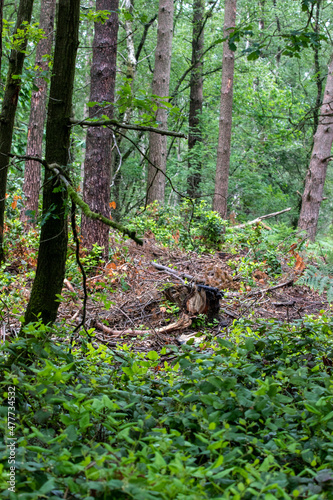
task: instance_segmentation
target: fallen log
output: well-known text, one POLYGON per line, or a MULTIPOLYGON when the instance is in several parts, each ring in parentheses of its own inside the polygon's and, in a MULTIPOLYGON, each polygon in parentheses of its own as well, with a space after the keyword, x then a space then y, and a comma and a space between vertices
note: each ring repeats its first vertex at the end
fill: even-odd
MULTIPOLYGON (((262 221, 264 219, 265 219, 276 216, 289 211, 291 210, 291 207, 290 207, 281 211, 264 215, 257 218, 251 221, 246 222, 246 223, 234 226, 233 225, 233 229, 236 229, 245 227, 248 225, 252 225, 262 221)), ((267 228, 265 229, 272 229, 267 226, 263 226, 267 228)))
POLYGON ((120 337, 124 335, 135 337, 139 335, 148 334, 162 334, 169 333, 187 328, 192 325, 192 320, 187 314, 182 314, 180 318, 175 322, 165 326, 158 329, 150 330, 139 330, 131 329, 119 330, 113 329, 109 327, 98 321, 95 321, 95 327, 102 331, 113 338, 120 337))

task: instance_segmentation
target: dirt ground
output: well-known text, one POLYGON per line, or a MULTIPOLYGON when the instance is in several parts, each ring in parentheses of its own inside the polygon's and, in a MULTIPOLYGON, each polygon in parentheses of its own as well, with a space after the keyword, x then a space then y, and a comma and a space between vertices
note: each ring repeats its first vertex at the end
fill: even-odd
MULTIPOLYGON (((87 283, 89 294, 86 311, 85 328, 95 328, 95 341, 114 347, 120 344, 130 344, 134 350, 145 351, 153 349, 158 350, 167 344, 179 345, 200 332, 202 339, 207 335, 227 335, 228 327, 235 321, 245 318, 272 318, 285 322, 291 322, 306 315, 319 315, 321 311, 330 311, 330 306, 324 296, 296 283, 302 272, 289 267, 286 262, 282 262, 283 274, 274 282, 263 270, 253 273, 250 287, 241 276, 233 276, 228 261, 232 260, 237 262, 242 256, 220 252, 209 254, 186 253, 179 250, 162 247, 152 238, 146 238, 143 248, 131 243, 127 244, 126 253, 121 246, 114 244, 116 249, 113 260, 88 277, 87 283), (194 287, 195 284, 203 284, 220 290, 223 294, 218 315, 207 321, 206 316, 187 311, 184 300, 182 305, 170 302, 165 290, 171 287, 173 291, 194 287), (106 290, 111 286, 114 291, 110 295, 106 290), (156 264, 169 269, 156 269, 156 264)), ((75 327, 82 318, 82 290, 75 295, 71 283, 67 282, 63 292, 64 297, 68 296, 68 300, 64 300, 59 309, 59 319, 64 319, 75 327)))

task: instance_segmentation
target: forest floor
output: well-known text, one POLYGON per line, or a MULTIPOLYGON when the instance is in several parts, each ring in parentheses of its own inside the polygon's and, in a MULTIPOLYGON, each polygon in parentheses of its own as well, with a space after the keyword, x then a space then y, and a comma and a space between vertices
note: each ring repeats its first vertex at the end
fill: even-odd
MULTIPOLYGON (((176 248, 163 247, 151 236, 144 240, 144 246, 140 247, 131 242, 123 245, 113 243, 116 250, 112 261, 95 270, 87 279, 88 295, 85 325, 87 329, 95 328, 95 340, 114 347, 118 344, 130 344, 133 349, 138 351, 159 350, 166 345, 178 345, 187 341, 193 336, 201 342, 206 336, 228 336, 228 327, 241 319, 274 319, 290 323, 307 315, 317 316, 331 309, 325 296, 297 283, 305 268, 303 260, 299 255, 294 266, 290 267, 291 253, 286 257, 280 257, 282 272, 275 280, 263 271, 257 269, 246 279, 233 271, 250 251, 244 250, 237 254, 218 251, 214 253, 204 253, 186 252, 176 248), (199 283, 223 291, 218 314, 208 320, 206 315, 200 313, 200 303, 188 308, 188 289, 199 283), (156 269, 156 264, 170 270, 156 269)), ((63 292, 64 300, 60 307, 59 318, 77 324, 82 318, 82 291, 77 293, 71 282, 67 281, 63 292)))
MULTIPOLYGON (((152 234, 147 234, 142 248, 129 240, 121 242, 111 241, 113 252, 112 262, 90 267, 86 282, 88 294, 85 324, 86 330, 95 329, 94 340, 114 347, 118 344, 126 344, 136 351, 160 350, 166 345, 178 345, 187 341, 193 336, 195 342, 218 335, 227 338, 229 326, 242 319, 276 319, 282 322, 290 322, 308 315, 319 315, 331 309, 324 294, 320 294, 298 283, 306 265, 301 256, 292 251, 278 254, 282 272, 273 277, 265 272, 265 262, 252 272, 248 264, 251 250, 247 249, 231 253, 219 251, 212 253, 185 252, 176 246, 166 247, 158 243, 152 234), (208 319, 206 315, 200 313, 202 302, 198 294, 199 302, 188 308, 188 301, 195 284, 201 284, 218 289, 223 295, 219 302, 219 311, 208 319), (156 264, 168 269, 156 269, 156 264)), ((0 289, 15 298, 15 315, 11 306, 3 308, 2 315, 4 326, 2 336, 17 334, 20 327, 20 318, 25 309, 30 293, 35 260, 19 253, 21 248, 15 247, 7 262, 7 273, 11 278, 0 289), (26 279, 25 272, 27 265, 30 270, 26 279)), ((75 328, 82 321, 83 295, 82 279, 74 259, 69 267, 63 290, 58 319, 75 328)))

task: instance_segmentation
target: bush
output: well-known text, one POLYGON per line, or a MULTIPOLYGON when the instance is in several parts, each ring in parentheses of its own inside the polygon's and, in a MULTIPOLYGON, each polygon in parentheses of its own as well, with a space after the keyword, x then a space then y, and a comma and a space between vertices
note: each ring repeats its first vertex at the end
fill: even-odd
POLYGON ((7 408, 15 408, 15 428, 11 429, 16 438, 16 494, 8 491, 9 447, 0 443, 2 498, 35 499, 39 498, 114 499, 246 499, 278 499, 309 498, 319 500, 332 498, 333 476, 332 321, 324 317, 317 320, 310 317, 290 325, 282 325, 277 322, 237 322, 229 331, 229 340, 217 338, 209 344, 164 348, 161 352, 133 353, 128 345, 111 352, 105 345, 96 346, 85 341, 70 352, 66 341, 54 344, 50 336, 60 338, 68 333, 38 325, 28 325, 25 339, 17 339, 2 346, 1 389, 1 425, 7 429, 7 408))

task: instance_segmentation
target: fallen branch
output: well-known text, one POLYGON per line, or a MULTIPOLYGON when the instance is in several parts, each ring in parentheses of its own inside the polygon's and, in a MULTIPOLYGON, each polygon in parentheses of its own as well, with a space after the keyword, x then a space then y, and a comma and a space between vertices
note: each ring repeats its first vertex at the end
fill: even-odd
POLYGON ((277 307, 281 307, 285 306, 290 307, 288 306, 292 307, 294 306, 296 302, 293 300, 294 301, 277 302, 272 302, 272 306, 273 305, 277 307))
POLYGON ((153 330, 141 330, 127 329, 122 331, 113 329, 103 324, 98 321, 95 321, 95 325, 98 329, 111 336, 115 338, 120 337, 124 335, 136 337, 136 336, 146 334, 163 334, 187 328, 191 326, 192 322, 191 318, 184 313, 177 321, 161 328, 153 330))
POLYGON ((235 319, 239 319, 239 316, 232 312, 228 309, 224 308, 220 308, 222 309, 220 310, 229 316, 235 319))
MULTIPOLYGON (((234 226, 232 227, 235 229, 246 227, 248 225, 252 225, 262 221, 264 219, 265 219, 276 216, 289 211, 291 210, 291 207, 290 207, 281 211, 264 215, 257 218, 253 220, 240 225, 234 226)), ((267 226, 265 226, 265 227, 271 229, 267 226)))
POLYGON ((177 278, 185 285, 185 283, 182 278, 182 277, 188 279, 192 281, 196 281, 194 277, 185 273, 182 273, 178 274, 177 272, 170 268, 154 262, 151 262, 151 265, 157 269, 165 272, 177 278))
POLYGON ((262 294, 273 290, 281 288, 285 286, 289 286, 293 285, 294 281, 293 279, 292 279, 288 281, 274 286, 269 288, 255 291, 249 292, 249 296, 258 294, 262 294))
POLYGON ((128 124, 121 123, 116 120, 112 119, 98 120, 93 121, 85 120, 78 120, 70 119, 71 125, 76 125, 92 127, 106 126, 110 126, 123 129, 132 130, 152 132, 162 135, 170 136, 175 137, 187 139, 187 136, 183 133, 156 128, 151 126, 147 126, 128 124))

